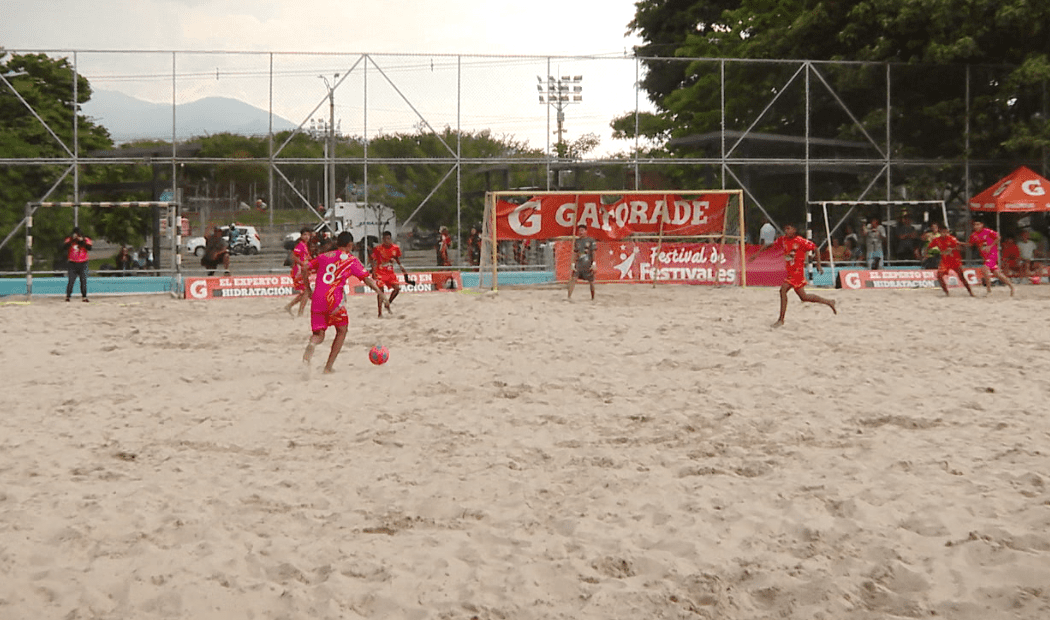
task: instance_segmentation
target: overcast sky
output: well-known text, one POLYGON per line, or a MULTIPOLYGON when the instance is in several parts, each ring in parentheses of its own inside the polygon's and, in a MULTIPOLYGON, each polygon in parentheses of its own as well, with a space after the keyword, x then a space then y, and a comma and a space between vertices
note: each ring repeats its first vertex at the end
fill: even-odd
POLYGON ((551 74, 584 75, 584 102, 566 110, 567 139, 574 139, 586 130, 600 134, 603 153, 625 149, 630 145, 612 145, 607 121, 634 108, 636 68, 629 51, 640 40, 625 33, 635 13, 634 0, 534 0, 514 3, 472 0, 370 2, 338 0, 0 0, 0 46, 13 51, 77 50, 77 66, 96 89, 113 90, 156 102, 186 102, 209 96, 233 96, 267 110, 272 99, 274 112, 296 123, 327 110, 312 113, 327 92, 318 74, 346 76, 336 90, 336 114, 343 132, 361 134, 366 123, 368 133, 410 131, 422 122, 438 129, 446 125, 471 130, 489 128, 500 134, 512 134, 536 147, 544 147, 548 106, 538 104, 536 75, 547 76, 549 55, 551 74), (174 69, 171 54, 100 54, 90 50, 309 52, 318 54, 276 56, 273 99, 269 84, 269 55, 178 54, 174 69), (458 55, 529 55, 532 59, 454 57, 458 55), (359 63, 361 53, 376 55, 370 63, 359 63), (363 114, 367 78, 368 117, 363 114), (400 54, 435 55, 431 58, 407 57, 400 54), (588 61, 571 57, 596 56, 588 61))

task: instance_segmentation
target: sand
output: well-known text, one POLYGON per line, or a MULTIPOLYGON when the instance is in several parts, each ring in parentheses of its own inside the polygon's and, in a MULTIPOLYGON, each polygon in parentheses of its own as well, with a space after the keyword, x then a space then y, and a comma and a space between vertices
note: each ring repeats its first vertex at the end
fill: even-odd
POLYGON ((1050 432, 1048 393, 1050 287, 1022 286, 1014 300, 998 287, 988 299, 936 291, 827 291, 840 302, 840 314, 792 299, 785 327, 773 330, 778 298, 774 289, 600 286, 595 303, 552 288, 404 296, 395 303, 397 318, 378 320, 371 298, 351 299, 352 330, 333 375, 320 374, 328 344, 320 346, 309 377, 300 368, 308 321, 283 315, 281 299, 178 301, 164 296, 97 298, 90 305, 35 298, 30 305, 0 305, 0 615, 2 619, 535 619, 855 619, 939 617, 967 620, 1050 617, 1050 432), (373 368, 365 352, 377 341, 391 348, 390 363, 373 368))

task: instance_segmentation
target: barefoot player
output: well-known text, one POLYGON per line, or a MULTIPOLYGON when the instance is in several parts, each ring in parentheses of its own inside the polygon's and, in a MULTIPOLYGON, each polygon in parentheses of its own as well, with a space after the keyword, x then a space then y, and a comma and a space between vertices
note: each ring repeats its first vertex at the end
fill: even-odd
POLYGON ((302 316, 308 299, 312 294, 309 279, 309 265, 311 258, 309 243, 313 230, 308 227, 303 227, 300 232, 300 237, 291 255, 292 265, 290 274, 293 281, 293 290, 295 294, 290 303, 286 305, 285 309, 290 315, 295 304, 299 303, 298 315, 302 316))
POLYGON ((937 236, 930 238, 928 249, 935 250, 940 254, 940 260, 937 272, 937 278, 943 291, 949 296, 949 291, 947 282, 950 275, 954 271, 971 296, 975 296, 972 289, 963 272, 958 239, 952 235, 946 226, 937 236))
MULTIPOLYGON (((816 295, 810 294, 805 291, 806 281, 804 269, 807 254, 817 248, 813 242, 798 235, 796 225, 788 223, 783 227, 784 235, 776 239, 768 248, 783 252, 786 263, 786 278, 780 289, 780 310, 779 319, 772 326, 777 327, 783 326, 788 302, 788 292, 793 289, 802 302, 822 303, 832 309, 833 313, 837 314, 836 302, 816 295)), ((819 254, 815 254, 816 269, 819 273, 823 273, 819 254)), ((766 248, 762 249, 749 260, 753 260, 766 248)))
POLYGON ((591 300, 595 299, 595 287, 594 258, 596 244, 595 239, 589 236, 586 224, 578 224, 576 231, 577 237, 574 243, 574 260, 568 286, 568 296, 571 300, 577 279, 588 280, 591 300))
POLYGON ((335 327, 336 331, 324 372, 331 373, 336 359, 342 347, 348 328, 348 317, 344 303, 344 288, 348 279, 352 276, 359 278, 368 286, 376 291, 380 304, 388 303, 382 290, 370 276, 365 268, 351 252, 353 244, 353 236, 348 230, 338 234, 336 249, 322 254, 310 261, 309 268, 316 272, 317 276, 311 302, 311 327, 312 333, 303 356, 304 363, 309 364, 316 345, 323 342, 328 326, 335 327))
POLYGON ((991 293, 991 278, 994 274, 1001 282, 1009 287, 1011 297, 1015 291, 1013 284, 1000 270, 999 266, 998 233, 990 228, 985 227, 983 222, 979 220, 973 220, 973 231, 969 239, 969 244, 980 252, 983 259, 983 265, 979 268, 983 282, 986 288, 986 295, 991 293))
MULTIPOLYGON (((396 262, 405 277, 406 282, 413 283, 400 260, 402 253, 400 247, 393 243, 391 231, 383 231, 382 236, 382 243, 374 247, 370 257, 372 265, 372 271, 375 281, 384 287, 392 291, 388 302, 385 303, 387 310, 390 310, 390 305, 398 295, 400 291, 400 285, 396 274, 393 269, 393 264, 396 262)), ((378 315, 381 319, 383 314, 384 298, 378 300, 378 315)))

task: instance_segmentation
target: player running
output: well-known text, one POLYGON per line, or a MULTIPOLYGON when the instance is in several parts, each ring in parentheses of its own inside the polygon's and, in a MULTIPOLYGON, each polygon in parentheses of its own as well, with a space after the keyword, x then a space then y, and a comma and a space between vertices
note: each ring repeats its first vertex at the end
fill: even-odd
POLYGON ((596 247, 596 241, 588 235, 586 224, 578 224, 577 229, 577 238, 574 243, 574 260, 568 286, 568 297, 571 298, 577 279, 588 280, 591 299, 595 299, 595 290, 594 255, 596 247))
POLYGON ((300 306, 298 313, 300 317, 304 312, 307 301, 312 294, 309 278, 309 266, 312 256, 308 245, 313 231, 308 227, 303 227, 300 232, 300 237, 291 255, 292 265, 290 274, 293 281, 293 290, 295 294, 291 302, 286 305, 285 310, 292 315, 292 309, 297 302, 300 306))
MULTIPOLYGON (((400 260, 402 252, 399 246, 393 243, 391 231, 383 231, 382 236, 382 243, 373 248, 370 258, 373 276, 376 282, 382 286, 392 291, 388 302, 385 303, 387 310, 390 311, 390 305, 400 292, 400 285, 396 274, 393 269, 393 263, 397 263, 405 277, 405 281, 410 284, 414 284, 400 260)), ((378 302, 378 315, 381 319, 383 315, 384 298, 380 298, 378 302)))
POLYGON ((1001 271, 999 267, 999 253, 998 246, 999 234, 995 231, 986 227, 981 220, 973 220, 973 231, 969 238, 969 245, 976 248, 983 258, 983 265, 979 268, 983 282, 986 288, 986 295, 991 294, 991 279, 993 275, 1010 288, 1010 297, 1014 295, 1015 289, 1012 283, 1001 271))
MULTIPOLYGON (((772 327, 778 327, 783 326, 788 302, 788 291, 794 290, 802 302, 822 303, 832 309, 833 313, 837 314, 836 301, 805 292, 806 281, 804 269, 807 254, 816 249, 816 245, 811 241, 802 237, 798 236, 796 226, 790 223, 783 226, 784 235, 778 238, 770 245, 765 247, 751 257, 748 262, 752 261, 760 254, 768 249, 773 249, 783 252, 786 263, 786 277, 780 289, 780 311, 779 318, 772 327)), ((824 273, 818 252, 814 253, 817 272, 824 273)))
POLYGON ((335 327, 336 333, 324 370, 325 374, 333 372, 334 363, 341 349, 348 330, 348 317, 344 303, 344 287, 351 276, 356 277, 376 291, 380 305, 389 304, 382 290, 370 276, 361 262, 352 255, 353 236, 348 230, 338 234, 336 249, 319 255, 310 261, 309 268, 317 273, 316 281, 311 300, 311 327, 312 333, 303 356, 304 364, 309 364, 316 346, 324 341, 325 333, 329 326, 335 327))
MULTIPOLYGON (((959 251, 960 241, 950 233, 948 228, 944 227, 938 234, 930 239, 928 246, 928 250, 936 251, 940 256, 940 260, 937 271, 937 278, 944 293, 949 296, 949 291, 947 281, 951 273, 955 272, 958 278, 963 284, 971 296, 974 296, 973 290, 964 275, 959 251)), ((935 222, 930 228, 937 224, 935 222)))

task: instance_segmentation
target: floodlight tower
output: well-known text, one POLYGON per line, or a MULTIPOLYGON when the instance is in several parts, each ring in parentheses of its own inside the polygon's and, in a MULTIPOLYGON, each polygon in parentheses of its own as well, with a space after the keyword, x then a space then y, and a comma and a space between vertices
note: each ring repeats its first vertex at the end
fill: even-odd
POLYGON ((582 103, 583 99, 582 94, 582 75, 557 77, 548 75, 546 81, 541 76, 537 76, 537 86, 539 103, 553 107, 556 111, 557 129, 554 133, 558 136, 556 147, 558 157, 566 157, 566 151, 564 133, 565 110, 569 105, 582 103))

